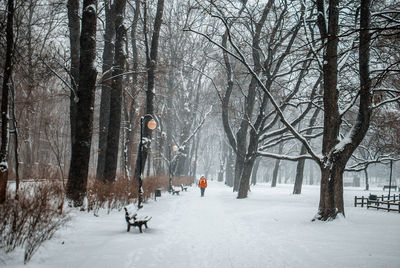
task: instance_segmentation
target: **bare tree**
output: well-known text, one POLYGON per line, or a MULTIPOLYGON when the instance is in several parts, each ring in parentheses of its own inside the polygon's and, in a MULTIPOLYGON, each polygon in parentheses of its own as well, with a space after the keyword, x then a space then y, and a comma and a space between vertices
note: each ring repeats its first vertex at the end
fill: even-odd
POLYGON ((343 173, 347 162, 356 148, 360 144, 368 129, 372 110, 371 105, 372 94, 371 93, 371 83, 369 75, 369 63, 370 35, 369 31, 370 23, 370 0, 361 1, 359 62, 360 80, 360 87, 359 92, 360 98, 357 118, 346 138, 341 141, 338 140, 342 116, 339 111, 338 100, 337 78, 338 72, 338 53, 339 1, 335 0, 329 2, 329 16, 325 17, 324 1, 317 1, 318 9, 318 24, 321 36, 326 43, 326 47, 324 52, 323 77, 324 120, 324 128, 322 148, 323 157, 319 163, 321 168, 321 192, 319 208, 317 219, 323 220, 334 219, 338 213, 344 215, 343 192, 343 173))

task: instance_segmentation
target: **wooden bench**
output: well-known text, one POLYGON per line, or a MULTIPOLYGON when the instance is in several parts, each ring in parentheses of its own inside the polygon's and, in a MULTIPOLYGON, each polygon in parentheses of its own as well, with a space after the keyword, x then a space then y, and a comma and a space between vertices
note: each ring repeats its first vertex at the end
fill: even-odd
POLYGON ((384 185, 383 187, 383 191, 386 189, 394 189, 394 191, 397 191, 397 185, 393 185, 389 186, 390 185, 384 185))
POLYGON ((180 186, 181 186, 182 192, 184 191, 188 191, 187 190, 188 187, 184 187, 182 183, 180 186))
POLYGON ((172 195, 177 194, 175 195, 179 195, 180 192, 181 191, 174 188, 171 189, 172 195))
POLYGON ((140 218, 138 218, 136 213, 132 216, 130 216, 128 211, 126 207, 124 207, 125 213, 125 217, 127 224, 127 232, 129 232, 131 226, 140 228, 139 229, 140 233, 142 233, 142 227, 143 225, 147 228, 146 229, 148 228, 147 223, 152 217, 147 216, 140 218))

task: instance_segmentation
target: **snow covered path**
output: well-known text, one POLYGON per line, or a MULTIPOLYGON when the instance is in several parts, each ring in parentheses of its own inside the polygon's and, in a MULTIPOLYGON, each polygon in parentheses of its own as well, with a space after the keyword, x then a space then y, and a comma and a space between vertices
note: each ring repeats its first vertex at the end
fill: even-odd
POLYGON ((95 217, 91 214, 80 212, 74 212, 74 218, 67 228, 62 229, 53 240, 46 243, 26 266, 22 266, 22 257, 6 260, 6 267, 91 267, 134 268, 138 267, 185 268, 194 267, 215 268, 236 267, 240 268, 289 267, 373 267, 398 268, 400 264, 400 214, 351 207, 355 195, 367 194, 362 191, 345 191, 347 218, 325 223, 309 221, 317 210, 319 187, 305 186, 302 195, 297 196, 291 195, 291 186, 281 185, 274 190, 262 184, 253 188, 248 199, 237 200, 231 190, 220 183, 210 181, 204 198, 200 198, 199 188, 192 188, 178 196, 172 196, 165 192, 156 202, 152 201, 146 204, 140 213, 154 217, 141 235, 136 227, 127 233, 123 212, 101 213, 100 217, 95 217))

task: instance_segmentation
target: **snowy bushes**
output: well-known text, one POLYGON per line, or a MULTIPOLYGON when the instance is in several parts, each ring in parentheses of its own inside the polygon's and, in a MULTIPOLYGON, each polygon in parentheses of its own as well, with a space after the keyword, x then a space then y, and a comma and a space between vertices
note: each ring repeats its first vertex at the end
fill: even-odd
MULTIPOLYGON (((113 209, 121 209, 125 206, 136 202, 138 195, 138 184, 136 180, 130 180, 126 178, 118 178, 115 182, 109 183, 103 183, 92 179, 89 183, 87 193, 88 204, 87 208, 89 212, 93 209, 95 216, 100 208, 105 208, 109 211, 113 209)), ((159 188, 167 189, 168 187, 169 180, 168 176, 151 176, 145 178, 143 181, 143 188, 144 192, 143 197, 145 202, 154 196, 155 190, 159 188)), ((189 185, 193 183, 193 177, 187 176, 173 177, 173 185, 178 186, 182 184, 189 185)))
POLYGON ((28 262, 32 256, 44 241, 51 239, 55 232, 64 224, 68 221, 69 217, 63 210, 63 194, 62 187, 58 184, 54 182, 42 182, 38 183, 25 183, 21 188, 18 195, 18 199, 10 199, 11 193, 8 193, 9 197, 5 203, 0 206, 0 250, 4 253, 8 253, 20 247, 24 249, 24 263, 28 262))

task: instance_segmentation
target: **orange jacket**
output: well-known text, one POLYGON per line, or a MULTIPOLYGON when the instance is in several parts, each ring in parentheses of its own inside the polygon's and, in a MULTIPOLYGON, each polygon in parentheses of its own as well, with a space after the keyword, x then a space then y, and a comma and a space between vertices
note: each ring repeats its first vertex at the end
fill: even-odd
POLYGON ((207 186, 207 181, 205 177, 201 177, 199 181, 198 186, 201 188, 206 188, 207 186))

